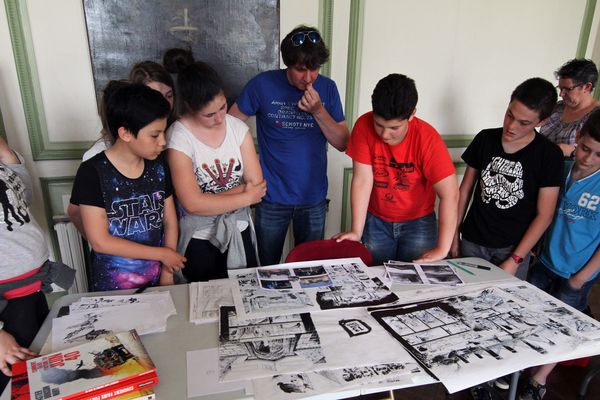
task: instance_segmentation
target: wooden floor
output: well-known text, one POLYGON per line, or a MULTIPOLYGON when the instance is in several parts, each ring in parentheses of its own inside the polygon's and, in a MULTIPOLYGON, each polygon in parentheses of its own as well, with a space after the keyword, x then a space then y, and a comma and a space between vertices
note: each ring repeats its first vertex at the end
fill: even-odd
MULTIPOLYGON (((546 400, 564 400, 577 399, 578 391, 583 378, 587 372, 589 368, 600 366, 600 356, 591 357, 589 367, 564 366, 560 365, 556 367, 549 377, 547 384, 547 392, 543 399, 546 400)), ((442 384, 430 385, 393 391, 394 399, 419 400, 471 400, 472 396, 468 390, 463 391, 452 394, 448 394, 442 384)), ((598 280, 592 290, 589 302, 592 313, 598 321, 600 318, 600 280, 598 280)), ((592 381, 588 387, 586 399, 591 400, 596 400, 600 399, 600 372, 592 381)), ((361 396, 359 400, 371 400, 388 399, 392 397, 388 393, 365 396, 361 396)), ((498 391, 502 399, 507 399, 508 395, 508 391, 498 391)))

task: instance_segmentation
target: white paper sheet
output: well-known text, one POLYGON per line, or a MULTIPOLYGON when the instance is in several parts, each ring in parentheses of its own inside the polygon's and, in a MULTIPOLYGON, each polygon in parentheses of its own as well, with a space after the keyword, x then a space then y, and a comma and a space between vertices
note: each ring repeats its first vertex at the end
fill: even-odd
POLYGON ((213 394, 237 391, 244 390, 246 387, 251 386, 251 382, 247 381, 223 382, 218 381, 218 348, 209 349, 190 351, 186 353, 187 375, 187 394, 188 398, 200 396, 205 396, 213 394))
POLYGON ((364 390, 370 390, 374 388, 389 387, 399 388, 413 386, 419 384, 432 383, 436 381, 427 374, 414 361, 408 364, 394 363, 326 370, 294 374, 279 375, 253 380, 254 392, 254 399, 259 400, 281 399, 286 400, 306 398, 314 399, 319 397, 328 398, 338 398, 358 395, 364 390), (347 391, 361 389, 357 394, 352 394, 347 391), (344 391, 343 397, 339 392, 344 391))
POLYGON ((555 361, 595 354, 599 345, 600 323, 566 306, 559 305, 548 295, 525 282, 514 282, 441 299, 419 302, 401 307, 371 312, 390 332, 445 385, 448 391, 452 393, 518 370, 555 361))
POLYGON ((208 282, 193 282, 189 284, 190 311, 189 320, 193 323, 198 324, 214 322, 218 321, 219 309, 219 305, 234 305, 232 292, 233 280, 215 280, 208 282))
POLYGON ((145 303, 150 304, 156 314, 164 316, 165 321, 170 315, 176 315, 176 310, 170 292, 166 291, 155 292, 126 295, 102 296, 83 297, 79 300, 69 306, 70 314, 81 312, 86 312, 97 309, 123 305, 145 303))
POLYGON ((294 313, 309 312, 321 309, 334 309, 352 307, 361 307, 392 302, 398 298, 377 278, 372 278, 360 258, 341 259, 312 261, 278 265, 264 268, 258 268, 259 272, 245 270, 234 274, 237 285, 233 290, 235 306, 240 318, 255 318, 294 313), (301 285, 295 283, 285 284, 291 282, 290 276, 298 277, 297 273, 289 271, 298 270, 300 275, 311 270, 323 272, 313 276, 319 282, 301 285), (261 278, 267 278, 271 276, 279 279, 269 279, 268 287, 292 285, 292 289, 277 290, 261 288, 261 278), (301 289, 293 289, 299 286, 306 286, 301 289), (272 282, 284 282, 276 285, 272 282), (330 280, 334 285, 329 285, 330 280))
POLYGON ((384 264, 387 278, 394 284, 398 284, 403 285, 407 284, 412 285, 416 284, 439 285, 454 286, 464 284, 463 280, 458 276, 453 266, 447 263, 442 261, 434 263, 424 263, 420 264, 414 263, 407 263, 390 260, 384 264))

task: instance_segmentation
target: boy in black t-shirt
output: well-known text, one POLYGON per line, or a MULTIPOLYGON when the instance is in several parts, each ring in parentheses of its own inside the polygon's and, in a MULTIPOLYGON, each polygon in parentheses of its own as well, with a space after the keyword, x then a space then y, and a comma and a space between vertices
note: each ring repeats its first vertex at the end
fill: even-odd
POLYGON ((185 258, 175 251, 178 237, 176 214, 169 170, 161 154, 166 143, 164 130, 170 109, 168 103, 160 93, 142 85, 131 84, 116 90, 106 101, 106 123, 115 140, 112 147, 81 164, 76 177, 70 202, 79 205, 85 234, 93 249, 92 280, 92 290, 97 291, 135 288, 147 285, 173 284, 173 273, 182 267, 185 258))
POLYGON ((467 166, 460 188, 458 215, 461 238, 457 229, 451 250, 451 256, 480 257, 496 264, 506 271, 522 279, 526 278, 529 253, 552 221, 561 182, 563 164, 561 150, 535 130, 550 115, 557 100, 556 88, 549 82, 540 78, 533 78, 525 81, 514 90, 504 117, 503 128, 483 130, 475 137, 462 156, 467 166), (475 188, 472 204, 463 222, 468 203, 475 188))

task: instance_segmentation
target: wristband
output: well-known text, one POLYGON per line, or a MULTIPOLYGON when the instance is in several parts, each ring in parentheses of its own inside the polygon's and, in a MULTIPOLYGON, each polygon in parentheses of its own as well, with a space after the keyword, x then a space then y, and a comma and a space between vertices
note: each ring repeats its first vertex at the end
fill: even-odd
POLYGON ((521 264, 524 260, 524 258, 517 255, 513 253, 511 256, 511 257, 514 261, 517 264, 521 264))

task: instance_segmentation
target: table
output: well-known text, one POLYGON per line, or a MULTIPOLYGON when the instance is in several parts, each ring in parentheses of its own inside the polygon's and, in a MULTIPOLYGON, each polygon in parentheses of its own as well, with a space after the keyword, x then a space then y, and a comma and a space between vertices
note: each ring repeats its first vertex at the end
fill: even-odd
MULTIPOLYGON (((158 399, 187 399, 186 366, 186 352, 195 350, 213 348, 218 346, 218 327, 216 323, 211 324, 195 325, 188 321, 189 313, 188 285, 176 285, 176 286, 148 288, 148 291, 162 291, 166 289, 170 291, 177 311, 177 315, 169 317, 166 332, 145 335, 141 338, 157 367, 160 383, 155 389, 158 399)), ((490 266, 491 270, 472 269, 473 275, 460 270, 456 271, 466 284, 497 283, 519 280, 484 260, 473 258, 464 258, 459 260, 490 266)), ((39 352, 46 340, 51 330, 52 319, 56 317, 60 308, 68 305, 84 296, 108 294, 131 294, 134 290, 96 293, 90 293, 66 295, 58 300, 53 306, 49 314, 31 346, 32 350, 39 352)), ((236 392, 232 392, 202 397, 202 399, 221 400, 248 398, 242 390, 236 392)), ((405 295, 418 288, 413 285, 408 285, 394 290, 398 295, 405 295)), ((370 267, 369 272, 376 276, 382 276, 384 267, 370 267)), ((5 390, 0 399, 10 399, 9 390, 5 390)), ((444 295, 451 295, 451 289, 443 287, 444 295)), ((347 392, 348 396, 360 394, 355 390, 347 392)), ((513 380, 518 379, 518 373, 513 376, 513 380)), ((516 385, 512 385, 512 389, 516 391, 516 385)), ((338 391, 335 397, 341 396, 338 391)))

